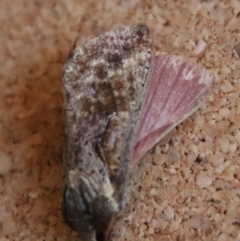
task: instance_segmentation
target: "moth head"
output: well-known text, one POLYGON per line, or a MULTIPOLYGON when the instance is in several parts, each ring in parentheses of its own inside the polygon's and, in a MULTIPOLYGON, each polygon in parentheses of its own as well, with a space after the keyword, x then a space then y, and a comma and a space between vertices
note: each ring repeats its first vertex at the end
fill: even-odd
POLYGON ((69 171, 69 184, 66 185, 64 191, 62 205, 62 209, 64 218, 68 225, 75 230, 83 241, 104 241, 108 235, 111 224, 119 208, 117 203, 113 197, 113 191, 111 186, 107 187, 104 187, 99 190, 99 185, 93 181, 92 175, 87 175, 79 171, 69 171))

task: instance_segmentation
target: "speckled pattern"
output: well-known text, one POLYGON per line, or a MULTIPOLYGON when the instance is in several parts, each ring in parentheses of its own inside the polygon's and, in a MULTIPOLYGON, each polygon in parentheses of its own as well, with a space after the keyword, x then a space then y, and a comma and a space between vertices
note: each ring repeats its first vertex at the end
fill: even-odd
POLYGON ((139 120, 148 84, 148 76, 151 60, 151 45, 152 41, 148 27, 142 24, 126 26, 105 32, 87 41, 83 47, 76 45, 68 60, 64 69, 63 82, 65 97, 63 112, 64 118, 62 156, 64 184, 63 205, 63 215, 65 219, 84 241, 99 241, 99 234, 109 233, 109 225, 121 208, 124 189, 129 164, 134 151, 135 134, 138 128, 136 124, 139 120))
POLYGON ((61 111, 62 107, 61 82, 62 70, 73 41, 79 31, 83 40, 101 32, 121 26, 145 22, 151 29, 154 41, 154 49, 188 57, 198 61, 216 75, 216 81, 212 92, 203 108, 179 126, 168 144, 159 145, 142 159, 138 166, 133 168, 129 185, 131 192, 129 203, 115 228, 115 241, 134 240, 199 240, 236 241, 240 240, 240 188, 239 146, 240 142, 240 60, 235 48, 240 38, 239 26, 240 16, 240 5, 238 0, 209 1, 189 0, 169 1, 115 1, 109 0, 101 1, 53 0, 33 1, 19 0, 2 0, 0 4, 0 65, 0 175, 0 241, 30 241, 75 240, 76 234, 63 223, 60 207, 61 187, 60 153, 61 141, 61 111))

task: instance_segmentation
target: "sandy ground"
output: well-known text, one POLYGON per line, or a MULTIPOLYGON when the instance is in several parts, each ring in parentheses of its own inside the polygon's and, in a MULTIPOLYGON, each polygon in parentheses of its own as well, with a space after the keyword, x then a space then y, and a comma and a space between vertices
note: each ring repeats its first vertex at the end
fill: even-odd
POLYGON ((164 145, 159 145, 146 155, 132 171, 129 185, 132 190, 128 204, 122 218, 117 224, 115 230, 114 241, 131 240, 208 240, 227 241, 240 240, 240 97, 240 60, 235 47, 240 40, 240 4, 239 0, 209 1, 190 0, 186 1, 149 1, 114 1, 40 0, 1 0, 0 5, 0 132, 0 241, 48 241, 57 240, 66 241, 75 239, 76 234, 63 223, 60 206, 61 190, 61 173, 60 164, 61 142, 61 112, 62 108, 61 81, 62 69, 72 43, 79 32, 83 39, 119 26, 144 22, 150 27, 154 40, 154 49, 184 56, 194 59, 202 64, 217 76, 212 93, 202 108, 177 128, 169 143, 164 145))

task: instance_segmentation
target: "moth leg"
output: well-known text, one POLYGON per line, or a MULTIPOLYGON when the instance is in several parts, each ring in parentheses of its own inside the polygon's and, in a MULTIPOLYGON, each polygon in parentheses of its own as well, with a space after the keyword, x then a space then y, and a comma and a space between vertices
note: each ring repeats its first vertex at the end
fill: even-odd
POLYGON ((86 174, 85 173, 73 170, 72 169, 69 173, 69 178, 70 186, 74 189, 79 189, 79 190, 81 193, 84 200, 86 200, 86 202, 91 203, 97 195, 96 183, 93 182, 95 181, 86 174))
POLYGON ((99 188, 99 184, 92 177, 92 176, 80 171, 76 170, 70 170, 69 173, 69 184, 66 186, 64 194, 63 211, 64 216, 70 226, 77 232, 81 233, 81 238, 87 235, 91 235, 88 233, 94 233, 96 239, 88 239, 91 240, 102 240, 105 235, 105 231, 108 230, 109 225, 113 217, 118 211, 118 206, 116 202, 108 192, 105 191, 110 189, 108 188, 104 188, 105 192, 99 188))

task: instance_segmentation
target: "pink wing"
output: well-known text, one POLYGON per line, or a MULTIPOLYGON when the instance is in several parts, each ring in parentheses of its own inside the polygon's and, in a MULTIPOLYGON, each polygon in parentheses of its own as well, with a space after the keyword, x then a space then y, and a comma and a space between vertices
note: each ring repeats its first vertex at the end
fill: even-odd
POLYGON ((207 70, 198 64, 182 57, 181 57, 165 53, 155 56, 150 77, 148 91, 142 113, 136 140, 136 144, 132 161, 134 162, 139 160, 144 154, 158 142, 176 126, 198 109, 201 104, 203 97, 208 93, 214 78, 207 70))

